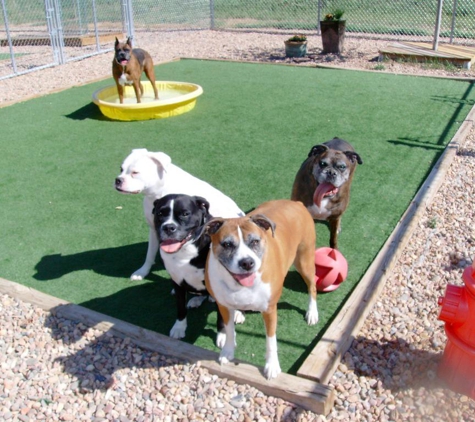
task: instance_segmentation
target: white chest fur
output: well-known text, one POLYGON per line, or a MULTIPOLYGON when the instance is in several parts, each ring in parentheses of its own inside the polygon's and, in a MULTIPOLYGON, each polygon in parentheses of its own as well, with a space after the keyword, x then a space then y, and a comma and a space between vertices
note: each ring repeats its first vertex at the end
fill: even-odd
POLYGON ((229 273, 220 263, 211 250, 208 265, 208 271, 210 283, 216 300, 223 305, 231 309, 248 310, 258 311, 262 312, 267 310, 271 294, 271 287, 269 283, 264 283, 261 278, 261 274, 257 273, 254 283, 252 287, 246 287, 242 286, 236 281, 232 277, 229 273))
POLYGON ((316 204, 312 204, 312 205, 307 207, 308 210, 314 219, 321 220, 325 220, 331 215, 330 211, 326 209, 326 207, 329 201, 327 198, 323 198, 325 199, 322 199, 320 207, 319 208, 316 204))
POLYGON ((133 81, 129 80, 128 81, 127 75, 126 73, 122 73, 122 74, 118 81, 119 81, 119 84, 123 86, 128 85, 132 85, 133 81))
POLYGON ((166 270, 174 281, 179 285, 184 280, 191 286, 198 290, 204 290, 204 269, 200 269, 190 264, 190 260, 198 255, 197 249, 191 242, 187 242, 178 252, 171 254, 166 253, 160 250, 160 254, 164 263, 166 270))

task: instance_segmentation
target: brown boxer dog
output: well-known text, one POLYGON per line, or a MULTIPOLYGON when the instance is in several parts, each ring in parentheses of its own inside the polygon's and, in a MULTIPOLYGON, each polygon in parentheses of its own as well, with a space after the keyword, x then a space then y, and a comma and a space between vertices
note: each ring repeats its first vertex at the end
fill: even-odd
POLYGON ((124 85, 133 85, 137 101, 137 103, 141 103, 141 98, 144 92, 143 84, 140 82, 143 71, 151 83, 154 91, 155 99, 158 100, 158 91, 156 87, 153 61, 149 53, 142 49, 136 48, 132 48, 132 42, 130 36, 125 43, 121 43, 116 37, 115 46, 115 52, 112 64, 112 74, 117 86, 120 103, 123 104, 124 90, 124 85))
POLYGON ((338 235, 341 230, 341 218, 349 203, 351 183, 356 166, 363 163, 361 158, 350 144, 342 139, 336 137, 330 141, 314 146, 301 166, 295 178, 291 195, 292 200, 303 202, 312 216, 314 220, 323 220, 328 221, 330 228, 330 247, 338 249, 338 235))
POLYGON ((214 218, 205 225, 204 233, 210 236, 211 244, 205 269, 205 281, 208 292, 216 299, 225 327, 226 339, 219 358, 220 363, 224 364, 234 359, 235 341, 234 319, 236 310, 249 310, 262 312, 266 330, 266 361, 264 372, 267 379, 275 378, 281 371, 277 351, 277 304, 282 293, 284 281, 289 269, 293 263, 307 285, 309 297, 306 319, 309 326, 318 323, 318 314, 316 298, 315 267, 314 257, 316 239, 314 221, 301 202, 288 200, 277 200, 264 203, 245 216, 238 218, 214 218))

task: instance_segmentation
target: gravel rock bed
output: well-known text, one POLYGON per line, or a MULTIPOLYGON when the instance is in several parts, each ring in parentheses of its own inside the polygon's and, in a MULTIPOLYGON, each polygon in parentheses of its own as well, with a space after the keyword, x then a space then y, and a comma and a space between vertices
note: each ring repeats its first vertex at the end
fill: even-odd
MULTIPOLYGON (((475 131, 473 127, 449 169, 443 184, 424 214, 387 283, 383 292, 329 383, 336 389, 337 397, 333 411, 326 417, 313 414, 283 400, 265 395, 254 388, 212 375, 198 364, 185 363, 141 349, 128 340, 50 314, 36 307, 6 295, 0 296, 0 421, 217 421, 475 421, 475 401, 446 389, 435 373, 447 340, 443 323, 437 319, 439 308, 436 300, 444 295, 447 284, 462 285, 462 273, 475 257, 475 131)), ((283 62, 283 35, 273 35, 203 31, 137 36, 139 46, 150 51, 156 62, 177 56, 283 62)), ((111 53, 1 81, 0 86, 0 103, 14 102, 110 76, 111 53)), ((309 48, 313 59, 300 65, 327 63, 348 68, 375 69, 378 49, 385 41, 346 38, 346 54, 342 56, 320 56, 321 45, 318 37, 310 37, 309 48)), ((475 77, 474 70, 469 71, 394 62, 383 62, 386 71, 426 75, 475 77)))

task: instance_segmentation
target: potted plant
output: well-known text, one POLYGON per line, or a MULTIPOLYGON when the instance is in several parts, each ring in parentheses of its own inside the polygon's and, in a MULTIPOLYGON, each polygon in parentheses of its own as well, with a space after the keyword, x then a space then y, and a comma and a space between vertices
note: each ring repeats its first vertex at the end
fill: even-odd
POLYGON ((346 23, 342 18, 344 11, 339 8, 331 13, 326 14, 322 22, 320 20, 320 27, 322 39, 323 51, 324 54, 333 53, 339 54, 343 52, 346 23))
POLYGON ((307 53, 307 37, 304 35, 295 35, 284 41, 286 57, 304 57, 307 53))

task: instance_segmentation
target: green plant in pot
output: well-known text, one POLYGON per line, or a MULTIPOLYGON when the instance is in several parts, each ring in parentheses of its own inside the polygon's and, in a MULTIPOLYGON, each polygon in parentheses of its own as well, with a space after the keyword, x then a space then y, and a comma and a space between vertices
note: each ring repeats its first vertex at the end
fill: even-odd
POLYGON ((339 54, 343 52, 344 44, 344 38, 346 26, 346 21, 342 19, 344 11, 340 9, 336 9, 336 10, 325 15, 323 20, 320 23, 320 27, 322 39, 323 53, 326 54, 330 53, 339 54))
POLYGON ((304 35, 295 35, 284 41, 286 57, 304 57, 307 53, 307 37, 304 35))

